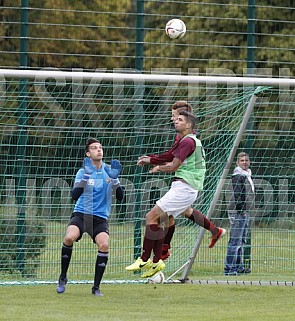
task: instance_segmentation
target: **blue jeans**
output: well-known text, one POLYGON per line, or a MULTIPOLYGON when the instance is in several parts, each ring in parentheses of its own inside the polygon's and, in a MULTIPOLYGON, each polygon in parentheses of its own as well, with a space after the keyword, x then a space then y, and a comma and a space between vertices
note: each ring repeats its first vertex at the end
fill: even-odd
POLYGON ((243 256, 243 248, 246 243, 249 226, 249 216, 246 214, 241 214, 235 213, 229 215, 230 221, 230 237, 227 248, 227 252, 225 262, 225 266, 224 270, 225 274, 231 273, 233 274, 243 270, 244 269, 243 256))

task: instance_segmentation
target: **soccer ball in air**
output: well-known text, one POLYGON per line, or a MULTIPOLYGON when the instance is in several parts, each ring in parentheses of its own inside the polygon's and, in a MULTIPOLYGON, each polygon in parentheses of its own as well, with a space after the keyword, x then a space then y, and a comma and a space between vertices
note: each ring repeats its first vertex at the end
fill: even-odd
POLYGON ((178 19, 173 19, 167 22, 165 30, 167 35, 172 39, 179 39, 183 37, 185 35, 186 31, 186 26, 184 22, 182 20, 178 19))
POLYGON ((149 278, 148 283, 153 284, 160 284, 164 283, 165 279, 164 275, 162 271, 161 271, 157 273, 156 274, 149 278))

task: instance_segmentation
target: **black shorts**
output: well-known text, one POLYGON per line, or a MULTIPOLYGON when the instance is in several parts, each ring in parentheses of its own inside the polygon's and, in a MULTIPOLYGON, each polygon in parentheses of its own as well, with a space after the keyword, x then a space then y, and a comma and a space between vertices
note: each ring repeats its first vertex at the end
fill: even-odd
POLYGON ((71 217, 70 221, 68 225, 73 225, 78 227, 80 231, 80 235, 76 242, 78 242, 82 237, 85 232, 89 234, 93 240, 94 244, 95 242, 95 238, 99 233, 104 232, 108 234, 109 234, 109 227, 108 222, 106 219, 98 217, 98 216, 80 213, 78 212, 74 212, 71 217))

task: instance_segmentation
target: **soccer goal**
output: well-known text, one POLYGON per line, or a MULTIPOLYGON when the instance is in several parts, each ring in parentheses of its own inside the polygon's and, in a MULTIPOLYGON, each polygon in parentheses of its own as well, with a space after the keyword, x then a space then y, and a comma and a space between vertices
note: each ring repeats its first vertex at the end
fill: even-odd
MULTIPOLYGON (((227 207, 229 198, 229 179, 239 150, 248 152, 252 161, 251 166, 257 191, 256 207, 245 259, 252 269, 254 278, 293 280, 295 261, 294 206, 295 202, 294 155, 295 140, 294 115, 294 79, 209 76, 186 76, 167 74, 142 74, 134 72, 66 72, 55 70, 20 70, 0 69, 0 110, 1 170, 0 189, 1 193, 0 214, 0 282, 16 281, 53 282, 59 277, 60 249, 63 237, 73 206, 70 193, 76 171, 80 168, 84 157, 84 145, 89 136, 97 138, 103 143, 105 163, 117 157, 123 165, 121 180, 126 189, 124 200, 120 203, 115 200, 110 221, 110 258, 103 281, 122 282, 140 281, 139 275, 125 271, 124 267, 140 254, 145 223, 145 215, 159 197, 168 190, 173 174, 148 174, 148 167, 139 167, 135 164, 140 155, 165 151, 173 144, 175 133, 171 124, 171 105, 177 100, 186 100, 190 103, 197 118, 197 134, 204 146, 207 166, 205 186, 194 205, 219 226, 228 227, 227 207)), ((223 274, 223 265, 228 236, 220 240, 213 249, 208 249, 210 235, 180 216, 176 222, 176 230, 172 243, 171 254, 164 271, 166 279, 209 278, 220 278, 223 274)), ((73 282, 92 282, 96 248, 86 234, 81 241, 75 244, 69 275, 73 282)))

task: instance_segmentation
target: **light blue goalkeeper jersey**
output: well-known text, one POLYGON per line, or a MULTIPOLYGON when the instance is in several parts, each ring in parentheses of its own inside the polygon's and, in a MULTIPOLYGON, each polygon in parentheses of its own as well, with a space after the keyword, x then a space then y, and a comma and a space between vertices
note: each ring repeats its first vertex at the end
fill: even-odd
MULTIPOLYGON (((102 163, 102 167, 98 170, 95 170, 89 178, 82 194, 76 202, 74 209, 74 212, 78 212, 98 216, 102 218, 108 219, 111 212, 112 198, 112 192, 116 185, 120 183, 118 179, 110 179, 104 168, 109 165, 102 163)), ((75 184, 81 181, 84 174, 84 170, 82 167, 77 173, 75 179, 75 184)))

